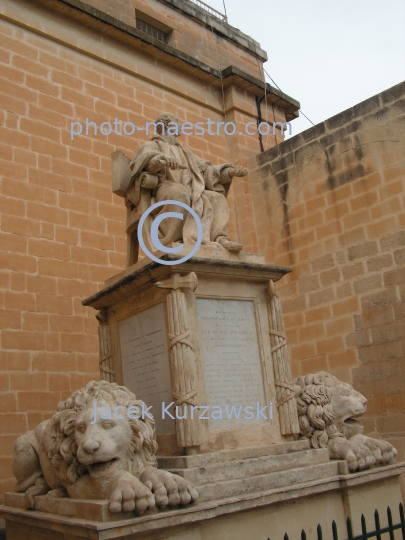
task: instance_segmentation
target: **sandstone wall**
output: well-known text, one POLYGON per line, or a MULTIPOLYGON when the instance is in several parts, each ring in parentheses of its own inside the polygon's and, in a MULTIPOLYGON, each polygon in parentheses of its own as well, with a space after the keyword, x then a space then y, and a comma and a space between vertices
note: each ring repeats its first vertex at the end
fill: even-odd
POLYGON ((268 261, 293 266, 294 270, 279 284, 295 376, 321 370, 327 370, 353 385, 368 398, 368 411, 364 422, 367 432, 374 432, 391 441, 400 451, 399 458, 405 459, 405 193, 405 84, 402 83, 290 139, 250 160, 250 180, 259 241, 259 251, 265 253, 268 261))
MULTIPOLYGON (((266 53, 255 40, 230 26, 224 27, 217 17, 212 17, 209 12, 187 0, 84 0, 83 4, 108 15, 132 27, 136 27, 136 17, 146 19, 153 25, 155 20, 169 36, 168 44, 179 50, 192 55, 198 60, 216 68, 220 67, 224 68, 232 64, 259 78, 263 78, 262 63, 267 57, 266 53)), ((76 0, 69 0, 72 4, 76 0)))
MULTIPOLYGON (((211 56, 212 72, 181 52, 167 52, 119 25, 124 22, 123 11, 111 13, 122 17, 105 22, 83 10, 84 2, 5 0, 0 5, 0 170, 1 177, 0 294, 1 359, 0 364, 0 491, 14 488, 10 466, 13 445, 17 436, 34 427, 54 412, 58 402, 91 379, 99 377, 97 327, 94 310, 82 306, 81 301, 101 287, 104 280, 125 269, 125 209, 123 200, 111 193, 110 154, 118 148, 131 157, 147 136, 139 131, 132 136, 94 134, 92 126, 85 136, 85 120, 97 123, 118 121, 144 126, 146 121, 154 121, 162 111, 174 112, 183 121, 234 121, 240 126, 256 119, 255 93, 261 89, 241 78, 226 82, 211 74, 233 63, 233 57, 221 52, 221 66, 211 56), (73 120, 83 123, 83 135, 71 139, 70 124, 73 120)), ((227 139, 222 135, 205 137, 191 136, 182 141, 200 156, 218 163, 232 161, 242 165, 260 150, 258 138, 239 134, 227 139)), ((230 195, 232 237, 243 242, 247 251, 257 251, 257 241, 253 225, 253 212, 247 179, 238 179, 230 195)), ((163 2, 147 2, 149 11, 155 5, 164 9, 165 16, 178 14, 177 26, 186 28, 187 16, 163 2)), ((210 47, 215 48, 215 42, 229 42, 229 47, 239 48, 237 42, 216 36, 210 47)), ((286 121, 284 110, 275 106, 276 120, 286 121)), ((91 3, 101 11, 108 3, 99 1, 91 3)), ((190 18, 189 27, 198 23, 190 18)), ((156 8, 155 19, 162 13, 156 8)), ((241 57, 247 54, 242 46, 241 57)))

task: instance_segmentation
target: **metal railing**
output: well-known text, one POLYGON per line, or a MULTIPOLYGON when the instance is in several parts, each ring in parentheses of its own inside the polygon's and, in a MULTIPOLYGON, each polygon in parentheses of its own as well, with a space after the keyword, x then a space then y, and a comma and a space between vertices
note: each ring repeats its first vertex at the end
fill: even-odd
MULTIPOLYGON (((361 527, 362 533, 355 536, 353 534, 352 523, 349 517, 346 521, 347 535, 347 540, 367 540, 370 538, 375 538, 378 540, 382 540, 381 535, 389 533, 389 540, 395 540, 394 531, 397 530, 401 530, 402 534, 402 539, 405 540, 405 523, 404 508, 401 502, 399 508, 400 522, 393 525, 392 513, 390 507, 387 507, 387 515, 388 527, 381 527, 379 513, 376 509, 374 513, 375 530, 371 531, 367 531, 366 521, 364 515, 361 516, 361 527)), ((332 521, 332 532, 333 540, 339 540, 336 522, 332 521)), ((323 534, 321 525, 318 524, 317 529, 317 540, 323 540, 323 534)), ((301 536, 301 540, 307 540, 306 532, 302 529, 301 536)), ((290 540, 287 532, 284 536, 284 540, 290 540)))
POLYGON ((220 12, 208 5, 204 2, 201 0, 190 0, 190 1, 203 9, 208 12, 215 17, 219 19, 223 22, 227 23, 228 21, 227 15, 220 12))

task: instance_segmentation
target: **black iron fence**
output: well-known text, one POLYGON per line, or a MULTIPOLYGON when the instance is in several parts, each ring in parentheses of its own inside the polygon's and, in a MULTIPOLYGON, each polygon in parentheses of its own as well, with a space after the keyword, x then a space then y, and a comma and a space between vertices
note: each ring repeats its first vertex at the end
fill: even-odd
MULTIPOLYGON (((370 538, 375 538, 378 540, 382 540, 382 534, 389 534, 389 540, 395 540, 394 531, 401 530, 402 534, 402 539, 405 540, 405 525, 404 508, 401 502, 399 508, 400 522, 395 524, 393 522, 392 513, 390 507, 387 507, 387 516, 388 526, 381 528, 379 512, 376 509, 374 513, 375 530, 371 531, 368 531, 364 515, 361 516, 361 534, 353 536, 352 520, 348 517, 346 521, 347 533, 347 538, 344 540, 366 540, 370 538)), ((333 540, 339 540, 337 526, 334 520, 332 523, 332 532, 333 540)), ((323 540, 323 533, 321 525, 318 524, 317 529, 317 540, 323 540)), ((302 529, 301 536, 301 540, 307 540, 306 532, 302 529)), ((289 540, 288 534, 284 534, 284 540, 289 540)))

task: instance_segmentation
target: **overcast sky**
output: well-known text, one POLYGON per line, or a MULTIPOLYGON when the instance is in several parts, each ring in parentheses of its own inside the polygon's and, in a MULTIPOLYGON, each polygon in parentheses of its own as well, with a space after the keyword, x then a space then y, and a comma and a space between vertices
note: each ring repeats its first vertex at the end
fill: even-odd
MULTIPOLYGON (((268 54, 269 59, 264 67, 283 92, 298 100, 304 113, 316 124, 372 96, 397 84, 405 79, 405 0, 225 0, 229 23, 255 39, 268 54)), ((292 121, 293 135, 312 126, 304 117, 292 121)), ((223 12, 223 0, 204 0, 207 4, 223 12)))

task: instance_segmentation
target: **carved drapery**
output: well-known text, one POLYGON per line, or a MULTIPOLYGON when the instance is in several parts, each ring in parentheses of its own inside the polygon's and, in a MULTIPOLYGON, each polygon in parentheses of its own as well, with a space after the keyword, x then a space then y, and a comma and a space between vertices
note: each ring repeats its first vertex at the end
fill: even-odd
POLYGON ((283 435, 289 435, 296 434, 300 432, 294 388, 293 389, 290 364, 289 351, 287 346, 287 342, 281 305, 274 283, 271 279, 269 282, 268 294, 269 298, 268 305, 269 327, 272 360, 276 390, 277 405, 279 412, 281 431, 283 435))
POLYGON ((100 379, 110 382, 115 382, 115 376, 111 343, 110 331, 105 310, 100 310, 96 317, 99 322, 98 332, 99 350, 99 359, 100 379))
POLYGON ((169 343, 173 399, 177 408, 176 423, 177 444, 189 453, 194 449, 202 444, 203 437, 199 420, 199 414, 197 409, 191 419, 190 406, 198 406, 197 389, 197 368, 195 354, 195 349, 192 339, 186 304, 186 298, 181 289, 188 289, 194 292, 198 283, 196 274, 192 273, 180 278, 180 274, 173 274, 169 280, 156 283, 157 287, 162 288, 173 289, 167 298, 167 308, 169 331, 169 343))

